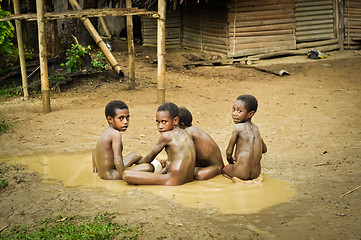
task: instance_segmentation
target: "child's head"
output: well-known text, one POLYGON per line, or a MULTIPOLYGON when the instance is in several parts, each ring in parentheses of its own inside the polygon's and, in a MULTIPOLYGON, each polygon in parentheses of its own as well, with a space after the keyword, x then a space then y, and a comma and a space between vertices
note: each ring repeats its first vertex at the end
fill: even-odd
POLYGON ((127 105, 123 102, 119 100, 114 100, 110 102, 106 105, 105 111, 105 115, 110 126, 111 126, 119 131, 126 131, 128 127, 129 123, 129 110, 127 105))
POLYGON ((247 121, 251 119, 257 110, 258 106, 258 102, 256 98, 254 96, 250 95, 240 95, 236 100, 234 104, 232 112, 232 116, 234 121, 234 123, 242 123, 247 121))
POLYGON ((178 106, 175 104, 170 102, 166 102, 158 107, 156 115, 156 119, 157 125, 159 132, 164 132, 172 130, 178 125, 179 121, 179 113, 178 106))
POLYGON ((180 128, 184 129, 188 127, 192 126, 192 116, 191 112, 187 109, 183 107, 179 107, 179 124, 180 128))

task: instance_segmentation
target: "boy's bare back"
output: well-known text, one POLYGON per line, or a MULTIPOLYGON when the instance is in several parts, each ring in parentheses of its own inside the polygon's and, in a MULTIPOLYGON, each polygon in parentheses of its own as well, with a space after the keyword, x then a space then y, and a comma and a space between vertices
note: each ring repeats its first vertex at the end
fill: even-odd
POLYGON ((122 137, 120 132, 109 126, 103 133, 100 137, 97 143, 95 151, 95 158, 98 174, 101 179, 122 179, 121 175, 116 168, 115 160, 118 165, 123 166, 124 171, 124 166, 122 158, 122 152, 123 148, 122 141, 122 137))
POLYGON ((197 171, 195 175, 195 179, 200 180, 205 180, 220 174, 224 166, 220 149, 216 143, 207 133, 200 129, 194 126, 185 127, 185 131, 190 135, 191 135, 196 149, 196 165, 197 171))
POLYGON ((161 138, 165 138, 167 142, 165 146, 165 150, 168 156, 166 167, 168 173, 173 175, 168 181, 165 185, 179 185, 193 180, 194 172, 196 157, 196 150, 193 142, 185 131, 179 128, 175 128, 174 130, 163 133, 161 138))
POLYGON ((236 124, 232 138, 232 140, 234 136, 236 139, 236 147, 234 157, 234 167, 233 172, 234 176, 239 178, 243 180, 250 180, 256 178, 260 175, 261 170, 261 166, 260 162, 262 157, 263 147, 263 141, 261 137, 257 126, 251 122, 245 122, 236 124))

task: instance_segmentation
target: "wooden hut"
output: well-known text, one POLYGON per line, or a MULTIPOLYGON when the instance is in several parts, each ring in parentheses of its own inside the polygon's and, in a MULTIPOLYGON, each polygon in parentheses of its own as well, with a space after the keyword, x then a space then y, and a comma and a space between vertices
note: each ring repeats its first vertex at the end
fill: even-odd
MULTIPOLYGON (((188 0, 174 11, 169 10, 167 14, 166 26, 168 33, 166 37, 167 47, 176 46, 223 54, 231 58, 243 57, 260 54, 268 54, 278 52, 300 52, 304 53, 307 49, 316 48, 323 52, 343 48, 361 48, 361 0, 317 0, 313 1, 307 0, 230 0, 226 1, 212 0, 188 0)), ((144 45, 154 45, 156 33, 151 31, 156 24, 144 20, 142 27, 144 45)))

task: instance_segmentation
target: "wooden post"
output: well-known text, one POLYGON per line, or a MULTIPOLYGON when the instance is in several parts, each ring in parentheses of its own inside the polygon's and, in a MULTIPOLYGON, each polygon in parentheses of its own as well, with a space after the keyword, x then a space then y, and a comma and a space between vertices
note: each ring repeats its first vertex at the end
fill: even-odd
MULTIPOLYGON (((81 20, 96 43, 100 48, 115 72, 120 76, 124 76, 124 74, 121 69, 119 65, 107 46, 106 45, 89 19, 85 17, 82 17, 81 20)), ((69 2, 75 10, 82 10, 81 6, 80 6, 76 0, 69 0, 69 2)))
POLYGON ((165 101, 165 30, 166 8, 166 0, 158 0, 158 11, 159 17, 157 20, 157 49, 158 65, 157 86, 157 103, 162 105, 165 101))
POLYGON ((40 63, 41 83, 41 87, 43 106, 43 111, 44 113, 48 113, 51 111, 50 106, 50 94, 48 76, 47 52, 46 43, 45 29, 44 6, 44 0, 36 0, 37 16, 38 31, 39 47, 39 59, 40 63))
MULTIPOLYGON (((128 46, 129 66, 129 89, 135 89, 135 51, 134 47, 133 28, 133 23, 132 16, 127 15, 126 17, 127 27, 127 38, 128 46)), ((130 8, 132 7, 131 0, 126 0, 126 8, 130 8)))
MULTIPOLYGON (((337 12, 338 13, 337 16, 338 21, 335 21, 338 23, 337 28, 337 38, 339 39, 340 49, 342 51, 344 51, 344 41, 345 37, 344 30, 345 32, 344 18, 345 0, 336 0, 337 12)), ((349 17, 347 22, 349 23, 349 17)), ((348 12, 349 14, 349 10, 348 8, 348 12)))
MULTIPOLYGON (((18 46, 19 54, 20 65, 21 69, 22 83, 24 97, 25 101, 29 99, 28 89, 27 74, 26 69, 25 54, 23 41, 22 34, 22 25, 20 20, 15 20, 16 29, 18 46)), ((14 13, 16 14, 20 14, 19 1, 20 0, 13 0, 14 8, 14 13)))

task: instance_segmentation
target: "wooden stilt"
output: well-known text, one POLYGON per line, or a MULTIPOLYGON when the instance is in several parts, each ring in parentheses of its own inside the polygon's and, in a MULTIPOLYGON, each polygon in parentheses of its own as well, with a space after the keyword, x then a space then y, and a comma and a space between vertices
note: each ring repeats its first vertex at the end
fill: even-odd
MULTIPOLYGON (((133 23, 132 16, 127 15, 126 17, 127 27, 127 38, 128 46, 129 66, 129 89, 135 89, 135 51, 134 47, 133 28, 133 23)), ((132 7, 131 0, 126 0, 126 8, 130 8, 132 7)))
POLYGON ((157 91, 157 103, 162 105, 165 101, 165 30, 166 8, 166 1, 164 0, 158 0, 158 11, 159 17, 157 20, 158 27, 157 28, 157 54, 158 60, 157 91))
MULTIPOLYGON (((28 89, 27 74, 26 69, 25 54, 23 41, 22 32, 22 28, 21 21, 17 20, 15 20, 16 29, 18 46, 20 63, 22 80, 22 84, 24 99, 27 100, 29 99, 28 89)), ((13 0, 14 6, 14 13, 16 14, 20 14, 19 1, 20 0, 13 0)))
MULTIPOLYGON (((89 19, 85 17, 81 17, 81 19, 83 23, 94 40, 104 54, 110 64, 115 72, 120 76, 124 76, 124 74, 121 69, 116 60, 105 43, 102 39, 93 25, 89 19)), ((75 10, 82 10, 81 6, 80 6, 76 0, 69 0, 69 2, 75 10)))
POLYGON ((39 59, 40 63, 41 83, 41 87, 43 106, 43 112, 48 114, 51 110, 50 105, 50 94, 48 76, 47 52, 46 43, 45 25, 44 10, 44 0, 36 0, 37 16, 38 31, 39 45, 39 59))

